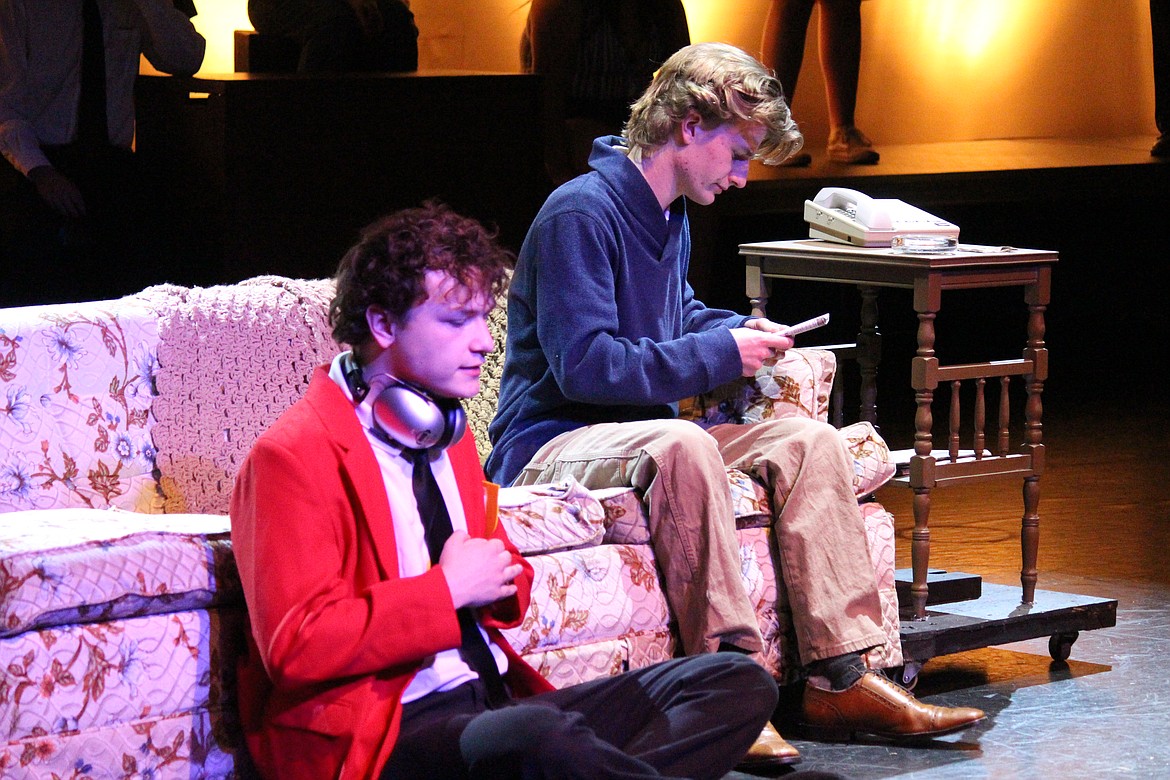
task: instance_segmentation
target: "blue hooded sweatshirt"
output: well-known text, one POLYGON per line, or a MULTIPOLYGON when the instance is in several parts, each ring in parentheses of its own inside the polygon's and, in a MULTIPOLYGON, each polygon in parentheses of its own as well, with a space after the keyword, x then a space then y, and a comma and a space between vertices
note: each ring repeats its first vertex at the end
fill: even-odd
POLYGON ((696 299, 687 279, 691 242, 683 197, 664 214, 648 182, 628 157, 622 139, 612 136, 596 139, 590 159, 591 171, 565 184, 552 193, 536 217, 521 248, 508 297, 508 332, 498 411, 488 431, 494 447, 485 467, 491 480, 509 485, 541 446, 559 434, 593 423, 669 418, 677 415, 677 402, 736 379, 743 370, 738 348, 729 330, 750 319, 731 311, 709 308, 696 299))

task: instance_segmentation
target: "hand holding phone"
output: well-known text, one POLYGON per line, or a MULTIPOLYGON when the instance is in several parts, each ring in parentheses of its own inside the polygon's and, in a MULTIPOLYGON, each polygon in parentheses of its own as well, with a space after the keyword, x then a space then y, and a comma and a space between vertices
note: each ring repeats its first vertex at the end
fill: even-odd
POLYGON ((823 326, 829 322, 830 315, 827 313, 819 316, 787 327, 778 332, 779 335, 790 336, 794 336, 823 326))

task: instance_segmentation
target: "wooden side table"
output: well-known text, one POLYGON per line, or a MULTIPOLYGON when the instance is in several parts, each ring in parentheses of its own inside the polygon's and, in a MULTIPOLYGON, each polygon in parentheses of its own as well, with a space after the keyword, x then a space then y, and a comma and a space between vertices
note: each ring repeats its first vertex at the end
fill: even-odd
POLYGON ((910 588, 914 620, 925 620, 930 546, 929 515, 933 488, 960 481, 968 482, 1007 477, 1022 478, 1024 510, 1021 527, 1022 571, 1022 603, 1031 605, 1035 596, 1039 534, 1039 480, 1044 470, 1041 394, 1048 370, 1044 314, 1050 299, 1052 268, 1059 256, 1053 251, 966 245, 946 254, 908 254, 885 248, 863 248, 812 239, 744 244, 739 248, 747 263, 747 293, 754 313, 763 315, 774 278, 856 284, 860 289, 862 301, 858 346, 862 377, 861 417, 876 424, 876 378, 880 355, 876 300, 881 286, 913 289, 913 305, 918 317, 917 348, 910 372, 916 400, 914 449, 904 481, 913 492, 914 529, 912 539, 913 582, 910 588), (1026 340, 1021 359, 960 365, 942 366, 935 355, 935 319, 941 307, 943 290, 1022 286, 1028 311, 1026 340), (1021 377, 1026 389, 1023 444, 1013 450, 1009 438, 1008 387, 1012 377, 1021 377), (932 401, 940 384, 951 385, 950 432, 945 452, 934 449, 932 401), (969 450, 960 449, 959 390, 964 381, 975 385, 974 434, 969 450), (986 384, 991 380, 1000 385, 993 435, 987 436, 986 384))

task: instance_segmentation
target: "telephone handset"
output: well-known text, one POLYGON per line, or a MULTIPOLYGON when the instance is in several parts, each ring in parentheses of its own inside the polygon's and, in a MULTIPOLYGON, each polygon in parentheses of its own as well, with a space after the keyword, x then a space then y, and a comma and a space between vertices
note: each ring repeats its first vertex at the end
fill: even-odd
POLYGON ((957 226, 916 207, 897 199, 875 199, 855 190, 837 187, 827 187, 820 190, 814 199, 805 201, 804 217, 810 226, 810 237, 868 247, 889 247, 896 236, 916 235, 947 237, 957 243, 959 230, 957 226))

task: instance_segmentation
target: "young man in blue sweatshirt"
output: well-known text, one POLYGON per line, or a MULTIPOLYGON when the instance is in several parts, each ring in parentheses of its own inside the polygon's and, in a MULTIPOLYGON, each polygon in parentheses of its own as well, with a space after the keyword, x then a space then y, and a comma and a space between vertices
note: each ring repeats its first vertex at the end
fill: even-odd
MULTIPOLYGON (((494 448, 485 468, 500 483, 530 484, 571 475, 587 486, 632 485, 644 492, 654 547, 686 654, 763 647, 756 619, 741 579, 726 468, 733 467, 763 478, 773 494, 774 526, 802 661, 810 674, 803 705, 806 726, 836 733, 866 732, 895 738, 931 736, 965 727, 985 717, 979 710, 930 706, 865 667, 862 653, 883 642, 879 601, 847 455, 831 425, 803 419, 770 420, 752 425, 721 425, 706 429, 676 418, 678 401, 754 373, 765 360, 793 346, 777 323, 708 307, 696 299, 686 277, 691 247, 685 200, 706 205, 727 188, 745 186, 750 159, 776 164, 798 151, 803 141, 788 111, 779 82, 758 61, 732 46, 711 43, 688 46, 668 59, 632 110, 623 137, 599 138, 589 162, 593 170, 556 189, 538 214, 521 249, 510 291, 506 355, 498 413, 489 430, 494 448)), ((766 731, 756 755, 786 763, 800 758, 793 748, 766 731)))

